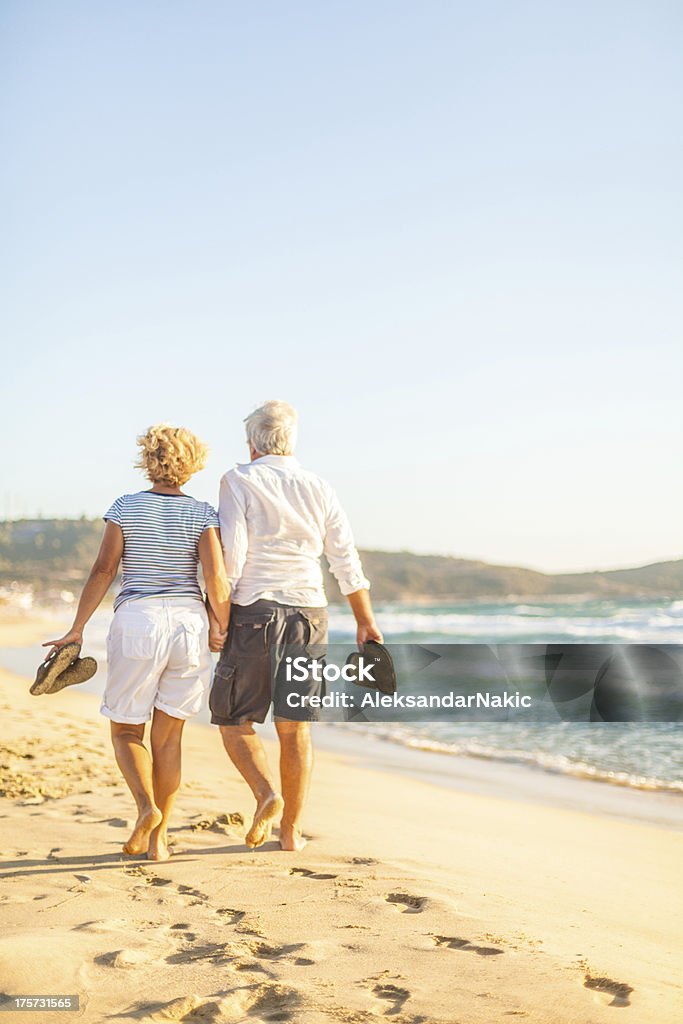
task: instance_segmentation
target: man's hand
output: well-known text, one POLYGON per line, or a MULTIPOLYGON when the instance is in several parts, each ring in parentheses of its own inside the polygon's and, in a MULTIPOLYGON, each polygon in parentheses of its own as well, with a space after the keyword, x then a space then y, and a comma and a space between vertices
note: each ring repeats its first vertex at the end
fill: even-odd
POLYGON ((216 627, 211 626, 209 633, 209 650, 215 653, 222 651, 226 641, 228 633, 227 630, 223 633, 216 627))
POLYGON ((357 630, 357 643, 360 646, 372 640, 382 643, 383 641, 383 635, 374 621, 372 623, 364 624, 359 624, 357 630))

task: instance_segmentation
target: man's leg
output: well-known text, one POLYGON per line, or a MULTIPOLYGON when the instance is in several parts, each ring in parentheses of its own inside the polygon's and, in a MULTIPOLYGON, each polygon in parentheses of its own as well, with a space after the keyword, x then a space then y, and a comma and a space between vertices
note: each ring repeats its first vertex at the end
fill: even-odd
POLYGON ((280 764, 281 787, 284 800, 284 809, 280 831, 280 845, 284 851, 300 851, 306 843, 301 831, 301 818, 309 786, 313 762, 313 754, 309 722, 291 721, 276 719, 275 723, 281 745, 280 764))
POLYGON ((151 831, 160 823, 162 815, 155 802, 152 774, 152 761, 149 753, 143 743, 145 724, 135 725, 118 723, 111 721, 111 737, 117 763, 136 802, 138 813, 137 821, 129 839, 123 847, 123 852, 134 856, 147 852, 151 831))
POLYGON ((283 803, 282 797, 278 794, 273 782, 264 747, 258 735, 254 732, 253 723, 249 722, 241 725, 219 726, 225 749, 233 763, 249 786, 257 802, 257 806, 253 821, 246 838, 247 845, 255 848, 270 838, 273 820, 282 811, 283 803))
POLYGON ((149 842, 148 859, 157 860, 166 860, 169 856, 167 837, 168 821, 181 780, 181 743, 184 720, 173 717, 155 707, 150 736, 152 752, 153 780, 155 802, 162 814, 161 820, 151 833, 149 842))

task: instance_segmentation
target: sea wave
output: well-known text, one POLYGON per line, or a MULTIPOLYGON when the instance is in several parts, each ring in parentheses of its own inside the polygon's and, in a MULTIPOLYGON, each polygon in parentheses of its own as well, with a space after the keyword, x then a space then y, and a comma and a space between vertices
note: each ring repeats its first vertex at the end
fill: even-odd
POLYGON ((683 794, 683 781, 672 780, 620 770, 608 769, 566 755, 537 750, 525 750, 517 748, 501 748, 474 741, 449 742, 411 733, 403 728, 356 725, 357 729, 384 741, 401 745, 408 748, 449 755, 525 765, 548 772, 640 790, 683 794))
MULTIPOLYGON (((422 642, 447 637, 451 640, 479 640, 483 642, 502 642, 507 639, 543 642, 566 640, 605 642, 654 642, 683 643, 683 600, 660 607, 651 605, 634 607, 620 606, 596 607, 592 605, 559 609, 556 605, 548 607, 523 605, 511 606, 493 606, 483 609, 464 608, 422 609, 389 606, 378 609, 377 619, 386 636, 395 642, 419 637, 422 642)), ((330 615, 330 629, 335 636, 346 637, 355 632, 353 620, 345 611, 333 609, 330 615)))

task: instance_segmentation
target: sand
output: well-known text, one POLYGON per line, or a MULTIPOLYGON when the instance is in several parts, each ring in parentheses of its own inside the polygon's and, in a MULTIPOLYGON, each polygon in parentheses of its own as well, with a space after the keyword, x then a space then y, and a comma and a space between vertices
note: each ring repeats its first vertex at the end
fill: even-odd
POLYGON ((243 841, 253 802, 222 751, 216 729, 195 723, 186 729, 184 779, 173 826, 174 856, 162 865, 122 855, 121 848, 134 819, 132 801, 116 770, 95 695, 74 690, 39 699, 28 696, 29 681, 3 671, 0 675, 2 827, 0 989, 9 994, 79 993, 80 1013, 24 1013, 20 1020, 240 1022, 424 1022, 596 1024, 614 1020, 663 1024, 683 1021, 681 878, 683 838, 675 829, 459 790, 368 767, 352 756, 318 752, 306 829, 311 841, 301 854, 283 854, 274 842, 252 853, 243 841))
POLYGON ((69 627, 73 614, 61 607, 57 607, 51 612, 49 608, 29 609, 22 609, 5 606, 0 606, 0 649, 26 646, 61 637, 69 627))

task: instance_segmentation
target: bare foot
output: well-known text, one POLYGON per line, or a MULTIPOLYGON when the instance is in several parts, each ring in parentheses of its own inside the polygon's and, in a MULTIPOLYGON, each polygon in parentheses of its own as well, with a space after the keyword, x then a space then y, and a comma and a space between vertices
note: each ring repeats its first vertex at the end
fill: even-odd
POLYGON ((147 852, 152 830, 158 826, 162 819, 162 814, 156 806, 151 806, 145 810, 140 812, 131 836, 123 846, 123 852, 130 855, 139 855, 147 852))
POLYGON ((160 828, 156 828, 152 832, 149 839, 149 848, 147 852, 147 859, 157 861, 164 861, 169 859, 172 852, 169 848, 167 833, 160 828))
POLYGON ((245 838, 246 845, 252 848, 260 846, 270 838, 274 819, 280 814, 284 806, 284 801, 279 794, 273 793, 258 805, 250 828, 245 838))
POLYGON ((306 846, 307 841, 297 827, 285 826, 281 826, 279 838, 280 845, 282 850, 288 852, 300 852, 306 846))

